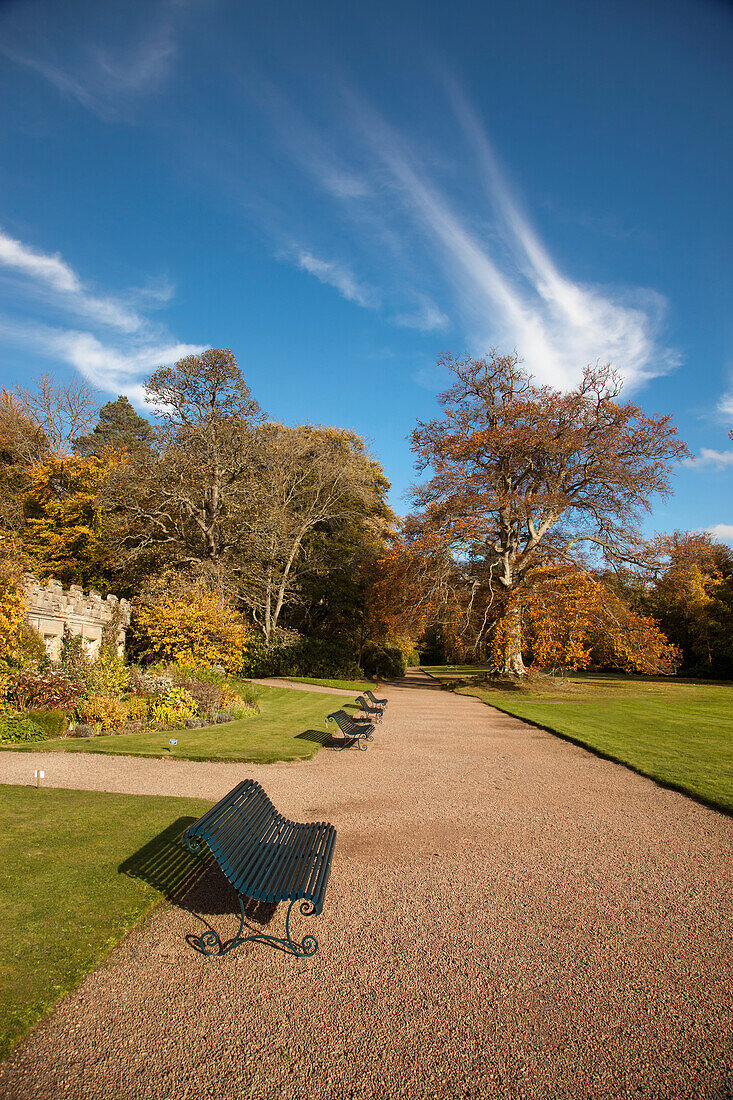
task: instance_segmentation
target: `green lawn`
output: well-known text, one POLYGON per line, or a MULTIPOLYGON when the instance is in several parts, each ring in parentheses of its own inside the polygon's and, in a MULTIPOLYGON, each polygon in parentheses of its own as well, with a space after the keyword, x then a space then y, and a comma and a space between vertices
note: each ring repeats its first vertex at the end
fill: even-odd
POLYGON ((198 729, 158 730, 151 732, 101 736, 88 739, 65 738, 19 745, 7 745, 0 748, 15 751, 49 751, 99 753, 145 757, 170 757, 182 759, 266 763, 311 758, 328 738, 325 725, 327 715, 340 708, 353 706, 353 697, 333 695, 275 687, 258 686, 260 713, 237 721, 198 729), (176 746, 170 748, 168 744, 170 738, 178 740, 176 746))
POLYGON ((455 689, 462 694, 473 695, 492 706, 529 721, 726 812, 733 813, 733 684, 662 678, 591 674, 574 674, 559 682, 557 689, 518 691, 503 691, 479 684, 468 684, 455 689))
POLYGON ((374 688, 374 681, 358 680, 321 679, 315 678, 290 676, 292 677, 280 677, 276 678, 288 682, 309 684, 343 690, 349 692, 353 692, 360 693, 367 689, 374 688))
POLYGON ((211 804, 184 798, 132 796, 94 792, 2 786, 0 804, 0 1058, 5 1054, 61 996, 73 989, 140 918, 165 896, 199 874, 200 864, 175 844, 175 838, 211 804))
POLYGON ((442 682, 450 682, 456 679, 474 678, 486 674, 489 670, 489 665, 452 665, 430 666, 425 665, 421 667, 424 672, 442 682))

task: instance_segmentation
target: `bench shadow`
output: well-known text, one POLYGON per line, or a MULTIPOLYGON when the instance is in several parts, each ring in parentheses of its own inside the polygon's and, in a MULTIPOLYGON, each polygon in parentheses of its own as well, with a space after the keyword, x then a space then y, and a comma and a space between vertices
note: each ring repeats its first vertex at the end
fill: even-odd
POLYGON ((309 729, 295 735, 295 739, 304 739, 318 744, 322 747, 335 747, 340 744, 339 740, 334 739, 330 731, 309 729))
MULTIPOLYGON (((206 848, 201 854, 189 852, 181 840, 182 832, 198 819, 191 817, 181 817, 120 864, 117 872, 145 882, 178 908, 188 912, 204 926, 199 933, 185 936, 189 945, 200 951, 198 941, 200 933, 213 929, 208 918, 223 916, 241 916, 238 896, 206 848)), ((254 934, 259 932, 272 921, 279 906, 244 898, 245 922, 254 934)))

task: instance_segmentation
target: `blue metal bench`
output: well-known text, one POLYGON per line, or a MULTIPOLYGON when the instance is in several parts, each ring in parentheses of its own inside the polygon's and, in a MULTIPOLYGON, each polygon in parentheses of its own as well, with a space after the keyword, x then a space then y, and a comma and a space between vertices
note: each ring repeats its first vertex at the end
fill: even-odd
POLYGON ((373 734, 375 727, 373 723, 357 722, 343 710, 339 710, 327 716, 326 722, 332 721, 337 725, 343 736, 341 749, 345 748, 347 744, 356 744, 358 749, 366 750, 368 746, 365 742, 373 740, 373 734))
POLYGON ((374 704, 363 695, 359 695, 355 700, 360 706, 364 714, 357 717, 362 718, 367 717, 376 721, 381 722, 384 712, 384 707, 374 704))
POLYGON ((371 690, 366 690, 364 694, 375 706, 386 707, 388 703, 388 699, 381 699, 377 698, 371 690))
POLYGON ((290 931, 290 917, 293 906, 300 900, 300 913, 305 916, 321 914, 336 838, 335 826, 327 823, 302 824, 290 821, 277 812, 261 785, 253 780, 244 780, 183 833, 183 841, 191 852, 199 852, 206 845, 237 894, 241 911, 240 925, 235 938, 225 944, 213 929, 203 933, 196 942, 206 955, 223 955, 241 943, 251 940, 277 944, 299 957, 314 955, 319 948, 315 936, 306 935, 300 944, 293 940, 290 931), (242 936, 245 917, 244 897, 254 901, 274 905, 288 900, 284 939, 260 932, 242 936))

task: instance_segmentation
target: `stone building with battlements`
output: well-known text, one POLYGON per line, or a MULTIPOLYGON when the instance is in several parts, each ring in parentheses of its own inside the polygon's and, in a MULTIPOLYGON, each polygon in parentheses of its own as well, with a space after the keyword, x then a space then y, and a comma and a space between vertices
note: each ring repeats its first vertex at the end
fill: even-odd
POLYGON ((121 657, 124 652, 126 632, 130 619, 130 603, 111 594, 104 598, 91 589, 86 595, 81 587, 73 585, 65 591, 61 583, 52 579, 42 583, 34 575, 26 575, 24 585, 27 601, 26 622, 39 633, 44 642, 48 656, 54 661, 60 660, 64 628, 68 626, 71 633, 81 636, 87 655, 93 659, 99 654, 104 627, 116 627, 116 651, 121 657))

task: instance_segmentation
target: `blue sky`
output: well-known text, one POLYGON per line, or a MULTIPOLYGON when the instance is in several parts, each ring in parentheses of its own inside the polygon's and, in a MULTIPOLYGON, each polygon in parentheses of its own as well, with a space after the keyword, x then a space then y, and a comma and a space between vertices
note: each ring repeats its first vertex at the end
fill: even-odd
POLYGON ((540 382, 570 387, 586 362, 610 360, 626 379, 626 394, 651 413, 670 413, 696 458, 677 472, 674 497, 658 503, 647 530, 709 529, 733 543, 733 332, 730 276, 733 10, 713 0, 555 1, 432 4, 395 0, 367 4, 167 0, 137 3, 7 0, 0 8, 0 344, 0 382, 8 387, 48 371, 84 374, 105 396, 125 393, 140 403, 142 378, 159 364, 207 346, 232 347, 259 402, 276 420, 351 426, 368 437, 393 484, 392 503, 402 513, 413 471, 407 436, 417 418, 430 417, 446 379, 434 365, 440 353, 516 348, 540 382))

